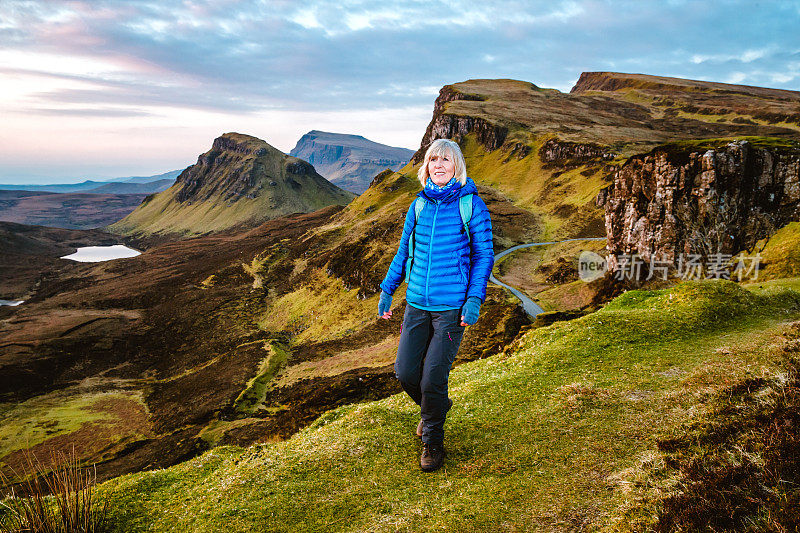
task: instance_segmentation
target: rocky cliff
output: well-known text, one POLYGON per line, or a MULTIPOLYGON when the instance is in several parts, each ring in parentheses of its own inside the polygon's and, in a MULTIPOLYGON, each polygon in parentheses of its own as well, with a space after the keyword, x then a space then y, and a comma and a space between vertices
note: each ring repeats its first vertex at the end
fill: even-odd
POLYGON ((468 115, 464 116, 445 112, 447 103, 459 100, 482 102, 487 98, 479 94, 470 94, 453 85, 446 85, 440 90, 439 95, 434 104, 433 116, 422 139, 420 147, 411 159, 414 164, 418 164, 422 162, 426 150, 430 143, 439 138, 445 138, 463 142, 465 136, 470 133, 475 133, 479 143, 488 151, 496 150, 503 144, 508 133, 508 128, 482 117, 468 115))
POLYGON ((163 192, 146 197, 140 206, 129 215, 108 227, 112 233, 141 236, 160 234, 189 236, 224 230, 236 226, 254 226, 267 220, 288 214, 310 212, 328 205, 346 205, 355 195, 337 187, 318 174, 312 165, 300 159, 286 155, 258 138, 236 133, 227 133, 215 139, 211 149, 198 157, 197 163, 184 170, 178 177, 174 185, 163 192))
POLYGON ((398 170, 407 163, 413 154, 413 151, 405 148, 393 147, 371 141, 359 135, 340 134, 313 130, 303 136, 288 154, 311 163, 318 172, 332 183, 353 193, 360 194, 366 190, 374 177, 385 169, 398 170))
POLYGON ((668 144, 631 158, 614 174, 613 183, 599 192, 596 200, 598 205, 604 207, 610 268, 618 266, 617 254, 638 254, 645 262, 662 260, 675 268, 680 255, 697 254, 705 261, 715 254, 734 254, 739 251, 752 249, 757 241, 791 221, 800 219, 800 143, 795 141, 767 139, 668 144))

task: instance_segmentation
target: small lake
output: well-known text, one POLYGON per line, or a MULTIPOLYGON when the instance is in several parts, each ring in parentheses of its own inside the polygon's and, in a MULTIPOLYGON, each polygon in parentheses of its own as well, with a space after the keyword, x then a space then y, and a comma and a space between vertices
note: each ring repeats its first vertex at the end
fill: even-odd
POLYGON ((82 262, 97 262, 123 258, 129 258, 142 254, 140 252, 123 245, 113 245, 111 246, 99 246, 79 247, 75 253, 60 257, 62 258, 82 262))
POLYGON ((23 300, 8 300, 0 299, 0 306, 6 305, 7 306, 16 306, 24 302, 23 300))

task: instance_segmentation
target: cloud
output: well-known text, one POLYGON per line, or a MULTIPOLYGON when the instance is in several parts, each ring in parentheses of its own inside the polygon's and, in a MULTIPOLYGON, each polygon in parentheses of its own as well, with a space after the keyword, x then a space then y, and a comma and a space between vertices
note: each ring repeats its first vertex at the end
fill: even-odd
POLYGON ((96 108, 32 108, 26 111, 29 113, 54 116, 81 116, 85 117, 89 116, 98 117, 128 117, 153 116, 153 114, 142 110, 123 108, 96 108))
POLYGON ((728 75, 726 79, 722 80, 723 82, 728 83, 735 84, 739 84, 747 79, 747 74, 740 72, 736 71, 738 72, 733 72, 729 75, 728 75))
MULTIPOLYGON (((596 70, 599 65, 649 66, 650 73, 670 75, 682 67, 698 65, 711 77, 727 78, 742 70, 742 64, 764 67, 776 62, 777 44, 767 43, 753 20, 777 18, 766 10, 749 7, 746 2, 733 2, 722 12, 714 2, 661 4, 593 1, 527 2, 508 0, 495 2, 323 0, 307 2, 170 2, 107 0, 71 2, 54 11, 51 3, 10 1, 10 9, 0 23, 0 29, 17 32, 16 52, 92 58, 101 68, 86 72, 85 81, 95 83, 96 89, 47 90, 35 95, 40 105, 99 102, 105 105, 184 105, 191 108, 246 112, 272 108, 318 110, 423 104, 430 93, 417 89, 479 77, 512 77, 567 91, 583 70, 596 70), (669 52, 677 43, 691 51, 679 66, 669 52), (735 40, 729 33, 731 26, 737 29, 735 40), (401 84, 405 90, 386 89, 401 84)), ((790 21, 777 20, 771 38, 777 43, 794 28, 790 21)), ((775 84, 773 76, 763 80, 775 84)))
POLYGON ((738 54, 720 54, 710 55, 696 54, 691 57, 691 62, 697 64, 708 62, 714 62, 721 63, 733 61, 737 61, 743 63, 749 63, 759 59, 763 58, 772 52, 775 48, 766 49, 765 47, 761 49, 748 49, 738 54))
MULTIPOLYGON (((443 85, 476 78, 515 78, 568 92, 582 71, 611 70, 798 89, 800 48, 796 35, 800 13, 790 2, 755 3, 744 0, 641 2, 637 0, 497 0, 407 0, 309 0, 302 2, 286 0, 73 0, 69 2, 3 0, 0 16, 0 73, 3 77, 0 113, 22 121, 26 112, 39 117, 60 113, 61 121, 108 118, 147 124, 146 129, 171 127, 169 120, 191 121, 194 116, 222 125, 272 112, 341 117, 341 128, 349 127, 345 117, 352 113, 397 115, 402 108, 429 109, 416 117, 417 129, 404 125, 405 140, 394 144, 416 147, 425 130, 436 95, 443 85)), ((379 126, 391 133, 397 126, 391 121, 379 126)), ((274 123, 277 135, 288 122, 274 123)))

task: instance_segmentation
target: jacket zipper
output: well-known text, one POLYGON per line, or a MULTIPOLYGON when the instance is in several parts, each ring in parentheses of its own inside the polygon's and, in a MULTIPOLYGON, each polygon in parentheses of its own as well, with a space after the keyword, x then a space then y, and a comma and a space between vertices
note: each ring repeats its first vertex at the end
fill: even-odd
POLYGON ((426 305, 430 305, 429 296, 430 274, 430 270, 432 259, 432 249, 436 218, 438 214, 438 208, 440 204, 440 200, 435 200, 435 210, 431 230, 429 241, 428 262, 426 274, 425 297, 426 305))

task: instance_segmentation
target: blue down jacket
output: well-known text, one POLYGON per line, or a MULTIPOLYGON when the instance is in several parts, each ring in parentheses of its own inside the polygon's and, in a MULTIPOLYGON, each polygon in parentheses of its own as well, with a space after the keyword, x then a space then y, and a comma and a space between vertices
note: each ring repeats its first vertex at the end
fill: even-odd
MULTIPOLYGON (((416 195, 424 200, 425 204, 416 223, 414 254, 406 295, 407 303, 422 309, 436 311, 461 308, 468 297, 474 296, 485 302, 487 284, 494 262, 491 220, 486 204, 477 194, 476 186, 470 177, 462 187, 457 183, 439 199, 433 198, 425 188, 416 195), (461 220, 458 197, 473 193, 473 209, 469 224, 470 240, 466 234, 461 220)), ((398 250, 379 288, 392 296, 403 279, 409 254, 408 241, 415 224, 414 201, 407 212, 398 250)))

